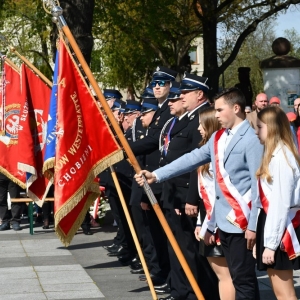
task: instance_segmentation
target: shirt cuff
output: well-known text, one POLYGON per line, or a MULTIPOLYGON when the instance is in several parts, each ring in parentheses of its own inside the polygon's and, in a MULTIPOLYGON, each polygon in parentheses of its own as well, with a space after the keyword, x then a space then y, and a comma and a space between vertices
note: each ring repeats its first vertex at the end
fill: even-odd
POLYGON ((156 182, 159 183, 160 181, 156 173, 155 172, 154 170, 152 173, 156 178, 156 182))

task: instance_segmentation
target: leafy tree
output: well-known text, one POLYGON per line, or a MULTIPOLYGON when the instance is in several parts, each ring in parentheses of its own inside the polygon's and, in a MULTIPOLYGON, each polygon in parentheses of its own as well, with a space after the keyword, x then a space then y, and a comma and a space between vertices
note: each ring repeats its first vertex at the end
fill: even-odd
POLYGON ((291 45, 291 50, 289 54, 288 55, 296 57, 300 59, 300 36, 299 32, 297 32, 295 28, 290 28, 292 29, 286 29, 284 32, 284 37, 288 39, 290 41, 291 45))
POLYGON ((193 0, 193 5, 195 13, 201 22, 202 26, 204 43, 204 75, 210 78, 213 93, 218 92, 219 77, 234 61, 241 47, 248 36, 257 29, 258 24, 270 17, 275 15, 282 11, 286 11, 292 5, 300 4, 300 0, 243 0, 193 0), (229 36, 229 43, 225 42, 227 49, 228 55, 219 66, 218 62, 217 31, 218 25, 223 35, 229 36))
MULTIPOLYGON (((236 58, 232 64, 225 70, 224 74, 221 74, 220 81, 219 85, 223 87, 230 87, 235 85, 238 81, 238 67, 251 67, 250 78, 252 87, 254 98, 258 93, 263 92, 263 79, 262 72, 259 66, 259 62, 274 55, 272 48, 272 44, 275 39, 274 24, 275 23, 274 19, 270 19, 265 21, 258 26, 256 31, 250 34, 247 39, 243 44, 236 58)), ((219 54, 220 57, 223 54, 225 60, 229 53, 226 53, 226 49, 224 49, 225 53, 219 54)))
POLYGON ((14 46, 21 54, 33 61, 34 65, 50 79, 52 75, 51 59, 51 54, 49 51, 49 30, 51 23, 51 18, 45 18, 45 12, 42 6, 42 1, 35 0, 31 1, 21 0, 17 1, 11 0, 2 0, 1 3, 0 20, 1 20, 0 24, 1 34, 4 34, 10 45, 14 46))

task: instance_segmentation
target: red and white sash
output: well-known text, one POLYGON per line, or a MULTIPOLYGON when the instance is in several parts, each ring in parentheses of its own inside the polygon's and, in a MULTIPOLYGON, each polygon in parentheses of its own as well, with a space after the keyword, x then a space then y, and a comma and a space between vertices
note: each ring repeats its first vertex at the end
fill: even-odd
POLYGON ((199 171, 198 178, 198 186, 199 194, 202 199, 203 200, 206 212, 206 216, 201 226, 200 234, 200 238, 203 239, 208 228, 211 231, 215 232, 215 239, 217 244, 220 245, 220 239, 218 234, 217 227, 215 227, 215 223, 216 223, 213 216, 213 212, 215 200, 215 186, 214 179, 208 178, 204 176, 199 171))
POLYGON ((216 170, 216 180, 225 198, 228 202, 231 207, 232 207, 232 211, 227 215, 227 219, 234 225, 238 227, 243 230, 246 230, 251 209, 251 190, 249 189, 246 194, 242 196, 236 188, 231 182, 230 177, 224 167, 224 163, 225 143, 227 135, 224 129, 217 131, 215 136, 214 145, 215 162, 216 170))
MULTIPOLYGON (((283 251, 287 252, 287 254, 290 260, 294 259, 295 258, 300 255, 300 246, 299 241, 296 234, 295 229, 296 228, 300 226, 300 208, 298 207, 294 207, 296 208, 291 208, 288 214, 287 219, 286 228, 283 235, 281 242, 280 249, 283 251)), ((260 180, 258 180, 258 185, 260 200, 263 207, 263 209, 266 214, 268 213, 269 201, 265 195, 263 189, 262 184, 260 180)))

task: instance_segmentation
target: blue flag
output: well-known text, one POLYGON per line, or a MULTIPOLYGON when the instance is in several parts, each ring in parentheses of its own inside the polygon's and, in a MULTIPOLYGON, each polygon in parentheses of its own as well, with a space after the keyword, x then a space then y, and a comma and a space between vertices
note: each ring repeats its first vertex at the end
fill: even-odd
POLYGON ((43 173, 49 170, 54 168, 55 154, 56 145, 57 129, 57 93, 58 87, 57 83, 58 79, 58 69, 59 57, 59 53, 57 50, 56 55, 55 65, 54 69, 53 84, 51 95, 49 113, 47 125, 46 148, 44 158, 43 173))

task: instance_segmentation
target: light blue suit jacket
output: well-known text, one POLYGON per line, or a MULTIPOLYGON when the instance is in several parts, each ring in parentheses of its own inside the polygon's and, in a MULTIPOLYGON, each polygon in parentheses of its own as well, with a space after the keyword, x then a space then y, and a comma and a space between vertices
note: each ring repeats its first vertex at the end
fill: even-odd
MULTIPOLYGON (((226 149, 224 157, 224 165, 225 169, 229 175, 231 181, 242 196, 251 188, 251 200, 255 201, 257 193, 257 182, 255 174, 260 164, 262 158, 263 148, 248 121, 245 121, 233 136, 226 149)), ((169 164, 154 171, 159 182, 178 176, 185 173, 190 172, 198 167, 211 161, 215 173, 215 161, 214 146, 215 132, 207 144, 186 154, 169 164)), ((218 184, 216 184, 215 214, 217 225, 221 230, 230 233, 242 233, 243 231, 228 221, 226 217, 231 210, 231 207, 220 189, 218 184)), ((256 205, 252 205, 248 226, 248 230, 256 231, 256 224, 258 209, 256 205)))

